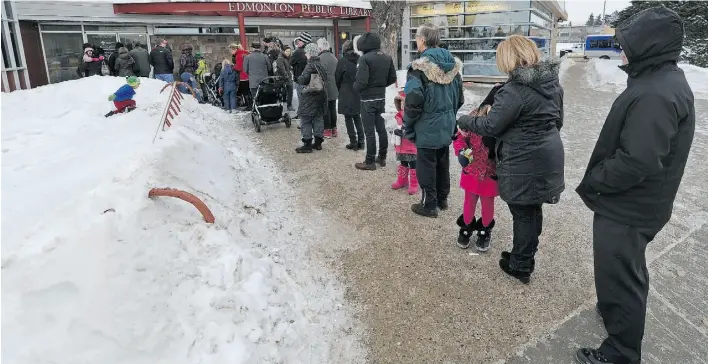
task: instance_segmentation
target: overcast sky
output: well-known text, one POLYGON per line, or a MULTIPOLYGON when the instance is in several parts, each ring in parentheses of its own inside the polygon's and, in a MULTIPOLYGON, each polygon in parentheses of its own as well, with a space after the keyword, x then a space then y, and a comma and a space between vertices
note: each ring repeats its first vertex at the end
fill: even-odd
MULTIPOLYGON (((569 16, 569 20, 574 24, 583 24, 588 20, 590 13, 598 14, 602 14, 603 8, 603 0, 566 0, 566 10, 569 16)), ((606 3, 606 13, 611 13, 617 10, 622 10, 630 5, 630 1, 612 0, 608 0, 606 3)))

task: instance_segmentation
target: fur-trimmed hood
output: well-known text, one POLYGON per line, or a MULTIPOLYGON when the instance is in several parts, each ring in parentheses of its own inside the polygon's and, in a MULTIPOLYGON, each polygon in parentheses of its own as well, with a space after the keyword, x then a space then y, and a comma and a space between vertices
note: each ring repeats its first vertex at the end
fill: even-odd
POLYGON ((442 48, 431 48, 425 50, 419 59, 412 62, 410 67, 415 70, 422 71, 429 81, 439 84, 450 84, 461 71, 463 64, 459 58, 453 57, 451 53, 447 50, 442 48))
POLYGON ((528 86, 536 91, 545 97, 550 99, 554 95, 558 93, 560 89, 560 85, 558 76, 560 64, 558 59, 553 58, 551 59, 543 60, 537 64, 531 67, 518 67, 509 74, 509 81, 515 83, 528 86))

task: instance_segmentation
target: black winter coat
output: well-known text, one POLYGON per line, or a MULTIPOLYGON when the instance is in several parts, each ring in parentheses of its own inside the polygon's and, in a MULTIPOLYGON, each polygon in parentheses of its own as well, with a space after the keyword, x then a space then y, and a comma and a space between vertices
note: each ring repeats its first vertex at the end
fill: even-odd
POLYGON ((150 64, 154 67, 153 73, 157 75, 158 74, 173 74, 174 66, 174 60, 171 51, 165 47, 157 46, 150 52, 149 57, 150 64))
POLYGON ((149 77, 150 71, 149 55, 147 50, 141 47, 136 47, 129 52, 130 56, 135 60, 137 72, 140 77, 149 77))
POLYGON ((612 106, 601 131, 582 182, 576 190, 587 206, 596 213, 627 225, 646 227, 662 227, 671 217, 674 201, 684 172, 695 131, 694 97, 683 72, 677 65, 683 42, 683 23, 676 13, 666 8, 654 8, 638 13, 624 26, 617 28, 616 35, 628 60, 628 64, 620 67, 629 74, 627 87, 618 97, 612 106))
POLYGON ((299 84, 304 86, 309 84, 311 79, 311 75, 319 73, 325 86, 324 90, 322 92, 314 93, 307 93, 303 90, 301 94, 302 98, 299 103, 298 114, 306 116, 322 116, 326 113, 327 95, 326 91, 327 74, 318 57, 311 57, 308 62, 304 70, 297 80, 299 84))
POLYGON ((356 78, 357 64, 360 57, 355 51, 351 50, 344 53, 344 55, 339 59, 335 73, 336 86, 339 91, 338 100, 338 110, 339 114, 348 115, 356 115, 360 114, 361 108, 361 98, 358 92, 355 91, 353 86, 356 78))
POLYGON ((119 54, 115 62, 114 69, 115 76, 124 77, 132 76, 136 75, 134 70, 137 68, 134 60, 131 56, 126 48, 122 47, 117 53, 119 54))
POLYGON ((292 67, 292 70, 295 81, 298 79, 306 67, 308 63, 305 53, 303 48, 297 48, 289 60, 292 67))
POLYGON ((362 100, 366 100, 385 99, 386 87, 395 83, 397 79, 396 70, 391 57, 387 55, 380 50, 381 42, 379 36, 374 33, 364 33, 358 40, 356 46, 356 50, 363 52, 364 54, 359 60, 356 79, 353 89, 360 93, 362 100))
POLYGON ((114 52, 112 52, 108 58, 107 63, 109 70, 111 76, 116 76, 118 75, 116 69, 115 71, 115 66, 117 59, 119 55, 119 49, 115 49, 114 52))
POLYGON ((509 79, 495 94, 492 108, 486 116, 463 116, 458 120, 459 128, 477 133, 484 137, 497 137, 496 150, 497 172, 500 194, 501 198, 509 204, 530 204, 557 203, 564 188, 564 147, 559 133, 563 123, 563 91, 558 78, 559 63, 553 59, 529 68, 518 68, 511 72, 509 79))

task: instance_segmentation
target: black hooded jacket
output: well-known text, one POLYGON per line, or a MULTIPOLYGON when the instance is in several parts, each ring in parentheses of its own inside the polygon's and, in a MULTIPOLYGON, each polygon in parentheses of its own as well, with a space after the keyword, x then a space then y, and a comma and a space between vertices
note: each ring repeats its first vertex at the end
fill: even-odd
POLYGON ((616 30, 616 36, 628 60, 629 64, 619 67, 628 73, 627 88, 621 93, 613 104, 601 131, 584 177, 576 191, 588 207, 596 213, 627 225, 645 227, 662 227, 671 217, 674 202, 683 174, 693 139, 695 127, 694 97, 682 70, 676 65, 684 42, 683 22, 677 14, 669 9, 657 7, 640 12, 616 30))
POLYGON ((363 101, 370 100, 385 99, 385 93, 386 87, 396 82, 396 70, 391 57, 380 51, 381 43, 379 36, 374 33, 367 32, 360 36, 356 45, 356 49, 364 54, 359 59, 354 90, 359 92, 363 101))
POLYGON ((559 63, 554 60, 548 60, 531 67, 519 67, 512 71, 507 82, 496 91, 491 109, 486 116, 461 116, 458 120, 458 126, 463 130, 468 130, 485 137, 496 137, 496 151, 497 173, 500 195, 508 204, 526 205, 558 202, 561 193, 564 189, 564 149, 560 134, 560 130, 563 124, 563 91, 558 78, 559 63))
POLYGON ((357 64, 360 57, 354 50, 347 50, 338 61, 335 73, 336 86, 339 91, 338 98, 338 110, 339 114, 348 115, 359 115, 361 110, 361 98, 358 92, 354 90, 354 84, 357 72, 357 64))

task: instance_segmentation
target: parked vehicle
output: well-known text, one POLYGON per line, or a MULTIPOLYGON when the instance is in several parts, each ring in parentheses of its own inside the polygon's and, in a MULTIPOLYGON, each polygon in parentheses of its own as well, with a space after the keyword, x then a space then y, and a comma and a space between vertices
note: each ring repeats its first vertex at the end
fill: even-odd
POLYGON ((604 35, 589 35, 586 37, 585 46, 584 57, 587 58, 614 59, 619 59, 621 49, 614 36, 614 35, 602 34, 604 35))

